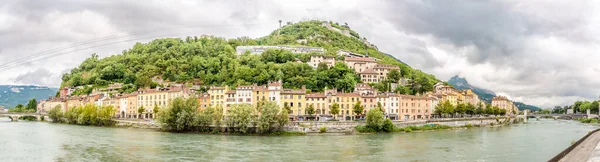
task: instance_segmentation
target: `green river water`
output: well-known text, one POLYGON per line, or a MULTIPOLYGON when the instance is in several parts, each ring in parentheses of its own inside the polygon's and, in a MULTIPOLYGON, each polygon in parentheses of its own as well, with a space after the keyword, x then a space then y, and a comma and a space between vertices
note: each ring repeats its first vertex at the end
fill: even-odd
POLYGON ((465 129, 428 132, 360 135, 329 135, 285 136, 277 137, 189 134, 170 133, 139 129, 94 127, 24 121, 12 122, 7 118, 0 118, 0 161, 165 161, 374 161, 507 161, 511 162, 522 161, 545 161, 551 158, 590 131, 596 129, 598 125, 582 124, 576 121, 558 120, 531 120, 526 124, 517 124, 509 126, 465 129))

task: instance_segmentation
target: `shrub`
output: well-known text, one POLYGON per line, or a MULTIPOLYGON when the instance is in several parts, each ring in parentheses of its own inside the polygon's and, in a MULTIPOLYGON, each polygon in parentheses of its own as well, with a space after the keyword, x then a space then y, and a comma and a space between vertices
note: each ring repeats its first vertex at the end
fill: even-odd
POLYGON ((20 120, 31 121, 35 121, 38 119, 36 117, 32 116, 22 116, 18 118, 20 120))
POLYGON ((327 127, 324 126, 320 128, 319 131, 321 133, 326 133, 327 131, 327 127))
POLYGON ((360 132, 361 133, 367 133, 378 132, 370 127, 366 126, 359 125, 355 127, 356 131, 360 132))
POLYGON ((63 121, 63 119, 62 119, 64 115, 63 113, 60 105, 57 105, 57 106, 53 108, 48 112, 48 117, 53 121, 51 122, 56 122, 58 123, 63 121))
POLYGON ((189 131, 193 130, 196 126, 197 122, 195 119, 197 112, 197 100, 194 98, 190 98, 186 100, 179 98, 175 98, 165 110, 159 111, 159 121, 161 124, 161 129, 169 131, 189 131))
POLYGON ((387 132, 393 132, 396 128, 396 127, 390 119, 386 119, 383 124, 382 129, 382 131, 387 132))
POLYGON ((372 129, 376 131, 380 131, 384 123, 384 119, 383 112, 377 109, 372 109, 367 112, 366 121, 366 125, 372 129))

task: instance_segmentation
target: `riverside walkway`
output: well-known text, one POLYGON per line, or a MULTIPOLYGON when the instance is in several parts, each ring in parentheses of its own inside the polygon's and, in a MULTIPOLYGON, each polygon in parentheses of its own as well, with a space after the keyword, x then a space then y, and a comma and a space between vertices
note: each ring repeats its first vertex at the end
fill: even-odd
POLYGON ((572 162, 600 162, 600 129, 598 129, 585 136, 574 144, 568 148, 549 161, 572 162))

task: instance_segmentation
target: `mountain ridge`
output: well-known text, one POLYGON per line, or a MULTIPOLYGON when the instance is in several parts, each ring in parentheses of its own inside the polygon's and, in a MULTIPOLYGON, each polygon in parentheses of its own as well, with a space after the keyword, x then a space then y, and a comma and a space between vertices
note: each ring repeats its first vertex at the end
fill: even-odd
POLYGON ((19 104, 26 104, 29 100, 34 98, 37 100, 43 100, 55 95, 59 88, 53 88, 44 86, 30 85, 0 85, 0 105, 5 107, 10 108, 14 107, 19 104))
MULTIPOLYGON (((452 77, 446 82, 451 85, 458 90, 462 90, 471 89, 475 94, 479 95, 480 99, 487 103, 491 103, 492 99, 492 98, 496 96, 496 93, 490 90, 489 90, 482 88, 477 87, 469 84, 465 78, 462 78, 457 75, 456 75, 452 77)), ((540 110, 542 109, 536 106, 530 105, 520 102, 512 102, 520 109, 518 110, 523 110, 528 109, 534 111, 540 110)))

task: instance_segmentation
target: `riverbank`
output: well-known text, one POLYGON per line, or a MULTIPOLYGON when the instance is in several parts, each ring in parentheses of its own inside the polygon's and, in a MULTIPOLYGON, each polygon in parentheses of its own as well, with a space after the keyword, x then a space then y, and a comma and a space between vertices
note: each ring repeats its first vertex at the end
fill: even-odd
MULTIPOLYGON (((462 118, 440 119, 423 120, 413 121, 393 121, 393 123, 398 129, 393 132, 418 132, 466 128, 479 127, 502 126, 506 124, 515 123, 516 118, 504 117, 481 117, 477 118, 462 118)), ((348 135, 366 133, 373 133, 371 132, 361 132, 356 128, 367 124, 363 121, 333 121, 329 122, 315 121, 296 121, 283 128, 284 133, 278 132, 282 135, 348 135)), ((115 120, 115 127, 144 129, 160 130, 160 125, 158 122, 150 120, 115 120)), ((229 133, 220 131, 220 133, 200 133, 203 134, 240 134, 238 133, 229 133)), ((278 135, 277 133, 273 133, 265 135, 278 135)))

